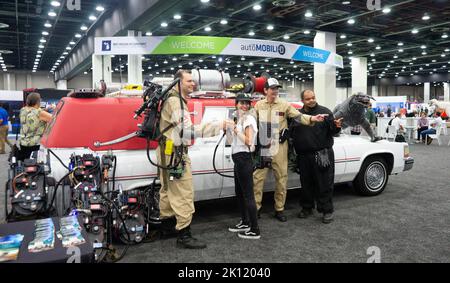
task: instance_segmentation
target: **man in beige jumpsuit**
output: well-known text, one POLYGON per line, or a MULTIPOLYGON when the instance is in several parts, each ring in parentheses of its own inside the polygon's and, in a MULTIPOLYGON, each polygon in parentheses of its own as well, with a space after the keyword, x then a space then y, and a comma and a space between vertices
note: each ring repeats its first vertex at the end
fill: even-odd
MULTIPOLYGON (((298 122, 305 125, 312 125, 316 122, 323 122, 325 115, 310 116, 302 114, 297 110, 288 102, 278 97, 280 85, 276 79, 270 78, 267 82, 264 90, 266 98, 258 102, 255 107, 258 117, 260 142, 263 147, 262 152, 267 151, 264 155, 272 157, 272 168, 276 181, 276 185, 274 197, 275 201, 275 217, 282 222, 286 222, 287 219, 283 212, 286 199, 287 189, 288 167, 288 142, 279 143, 280 133, 284 130, 288 128, 287 118, 295 119, 298 122), (270 143, 270 149, 263 149, 269 147, 270 143), (269 129, 262 129, 265 127, 269 129), (269 138, 264 135, 270 136, 269 138)), ((255 198, 259 216, 262 204, 262 200, 264 184, 269 168, 255 170, 253 177, 255 198)))
POLYGON ((225 122, 210 123, 203 125, 193 126, 187 104, 190 95, 194 90, 195 83, 189 70, 180 70, 176 73, 175 78, 180 78, 180 83, 169 93, 161 111, 160 130, 163 135, 156 150, 159 165, 167 168, 179 164, 177 168, 182 172, 181 177, 171 173, 168 169, 159 169, 159 176, 161 181, 160 198, 160 216, 164 230, 173 224, 178 232, 177 246, 181 248, 196 249, 206 248, 206 244, 192 237, 190 230, 190 226, 195 209, 194 206, 194 192, 191 168, 191 163, 188 153, 188 147, 194 137, 210 137, 220 135, 220 130, 227 126, 225 122), (183 153, 180 162, 175 158, 177 149, 183 153), (181 103, 183 103, 184 110, 182 112, 181 103), (182 96, 182 100, 180 100, 180 92, 182 96))

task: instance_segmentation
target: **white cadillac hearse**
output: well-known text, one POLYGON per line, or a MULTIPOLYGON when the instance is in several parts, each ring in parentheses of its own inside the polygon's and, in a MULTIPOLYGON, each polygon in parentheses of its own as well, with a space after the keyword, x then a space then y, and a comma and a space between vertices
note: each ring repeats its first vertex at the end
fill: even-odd
MULTIPOLYGON (((142 99, 136 98, 74 98, 68 97, 61 100, 57 107, 53 120, 50 124, 41 142, 44 150, 50 149, 68 166, 72 154, 82 155, 89 153, 100 156, 111 151, 117 158, 116 176, 115 181, 123 190, 131 190, 150 186, 157 176, 157 168, 149 162, 147 154, 147 140, 137 137, 110 145, 102 145, 101 143, 114 140, 138 131, 138 124, 142 123, 142 119, 133 120, 134 111, 142 105, 142 99)), ((369 196, 380 194, 385 188, 390 175, 401 173, 412 168, 414 161, 410 156, 408 144, 390 142, 383 140, 372 144, 367 137, 342 135, 335 139, 334 149, 336 170, 335 183, 353 182, 354 186, 361 194, 369 196)), ((213 153, 222 136, 210 138, 198 138, 189 149, 189 155, 192 161, 192 169, 196 201, 234 196, 234 179, 219 176, 213 168, 213 153)), ((198 124, 232 117, 234 109, 234 99, 202 98, 194 98, 189 101, 188 106, 194 124, 198 124)), ((233 175, 233 166, 230 148, 222 141, 218 148, 215 163, 217 171, 233 175)), ((49 155, 52 175, 57 181, 67 174, 67 170, 54 155, 49 155)), ((288 189, 300 187, 299 177, 295 172, 289 172, 288 189)), ((273 175, 265 182, 265 191, 273 190, 275 186, 273 175)), ((151 159, 156 163, 155 142, 150 142, 149 153, 151 159)))

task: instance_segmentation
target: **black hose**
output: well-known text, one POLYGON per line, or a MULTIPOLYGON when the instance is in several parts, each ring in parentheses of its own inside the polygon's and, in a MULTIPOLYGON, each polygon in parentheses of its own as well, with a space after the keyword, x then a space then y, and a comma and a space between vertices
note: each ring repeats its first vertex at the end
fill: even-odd
POLYGON ((113 263, 120 261, 125 255, 128 250, 128 249, 131 244, 131 237, 129 233, 128 229, 126 226, 125 220, 123 218, 120 212, 120 210, 115 203, 111 199, 107 198, 105 194, 100 190, 99 191, 102 196, 107 202, 111 203, 113 207, 117 212, 117 214, 120 219, 122 223, 128 239, 128 244, 127 242, 126 247, 122 253, 118 258, 113 261, 113 263))
POLYGON ((217 144, 214 151, 213 158, 213 167, 216 173, 221 176, 223 177, 230 178, 236 178, 233 176, 226 175, 218 171, 215 164, 215 160, 218 148, 222 141, 226 135, 226 133, 225 132, 217 144))
MULTIPOLYGON (((182 157, 180 157, 177 163, 173 166, 163 166, 156 163, 151 160, 150 153, 150 138, 147 138, 147 144, 146 151, 147 157, 150 163, 154 166, 160 169, 165 170, 170 170, 174 169, 178 167, 182 160, 182 157)), ((161 158, 164 158, 164 156, 161 156, 161 158)))
POLYGON ((60 158, 61 157, 59 157, 50 149, 48 149, 48 153, 49 152, 62 164, 62 166, 68 170, 70 170, 69 167, 66 166, 60 158))
POLYGON ((117 158, 115 155, 113 158, 114 162, 113 177, 112 175, 113 181, 113 186, 112 191, 115 191, 115 184, 116 174, 117 162, 117 158))
POLYGON ((71 171, 67 173, 63 178, 59 180, 57 184, 55 186, 54 192, 51 203, 50 204, 47 208, 47 212, 46 210, 47 214, 52 206, 53 207, 54 202, 57 194, 58 189, 61 184, 61 182, 62 182, 72 173, 74 172, 72 171, 71 171))

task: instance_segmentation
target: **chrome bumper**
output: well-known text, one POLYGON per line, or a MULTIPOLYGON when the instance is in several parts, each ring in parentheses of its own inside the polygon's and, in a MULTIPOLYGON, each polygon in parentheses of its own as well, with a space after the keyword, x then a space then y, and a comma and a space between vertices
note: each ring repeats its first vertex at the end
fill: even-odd
POLYGON ((407 171, 412 169, 414 164, 414 159, 411 157, 407 158, 409 159, 405 159, 405 160, 404 170, 402 171, 407 171))

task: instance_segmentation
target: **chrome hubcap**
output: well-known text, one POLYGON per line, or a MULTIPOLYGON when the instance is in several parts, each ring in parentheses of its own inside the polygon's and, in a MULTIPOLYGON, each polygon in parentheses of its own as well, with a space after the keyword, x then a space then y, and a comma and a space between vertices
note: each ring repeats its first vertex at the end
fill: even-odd
POLYGON ((385 181, 385 177, 386 173, 384 166, 380 163, 378 162, 374 162, 376 163, 373 163, 367 168, 365 181, 367 186, 370 190, 375 191, 379 190, 383 185, 385 181))

